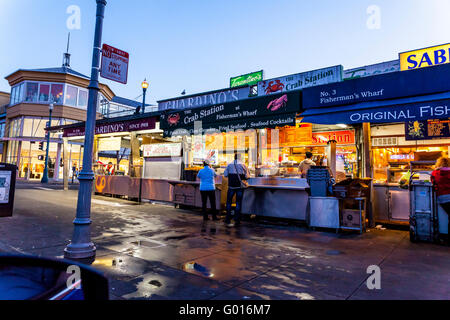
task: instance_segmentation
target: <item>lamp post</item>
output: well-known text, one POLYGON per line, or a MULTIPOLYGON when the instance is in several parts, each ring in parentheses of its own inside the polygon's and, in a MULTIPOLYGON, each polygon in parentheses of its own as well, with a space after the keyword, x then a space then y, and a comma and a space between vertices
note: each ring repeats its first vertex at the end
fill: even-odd
POLYGON ((146 80, 145 78, 141 85, 143 90, 143 99, 142 110, 142 114, 146 113, 145 112, 145 102, 146 92, 149 85, 149 84, 146 80))
MULTIPOLYGON (((44 167, 43 176, 41 180, 41 183, 48 183, 48 160, 49 152, 50 136, 50 132, 47 130, 46 133, 46 138, 47 142, 46 151, 45 163, 44 167)), ((49 105, 49 123, 48 121, 47 129, 49 128, 51 127, 52 113, 54 106, 54 104, 52 100, 49 105)))
POLYGON ((98 104, 99 78, 101 43, 104 13, 106 4, 106 0, 96 0, 97 7, 96 10, 96 18, 91 75, 90 82, 88 87, 89 91, 87 113, 87 117, 85 127, 85 136, 83 160, 83 165, 78 177, 80 182, 78 196, 76 216, 74 222, 74 229, 71 243, 67 245, 64 251, 64 257, 70 259, 91 262, 95 259, 96 248, 91 239, 90 231, 91 219, 90 220, 92 190, 94 175, 92 168, 93 156, 93 146, 95 131, 96 113, 98 104))

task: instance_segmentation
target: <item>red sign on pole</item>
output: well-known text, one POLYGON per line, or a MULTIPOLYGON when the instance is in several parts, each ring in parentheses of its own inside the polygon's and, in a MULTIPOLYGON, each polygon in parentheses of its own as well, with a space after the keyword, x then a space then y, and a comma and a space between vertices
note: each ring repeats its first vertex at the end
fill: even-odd
POLYGON ((102 51, 102 60, 100 73, 101 77, 108 79, 125 84, 127 83, 127 79, 129 58, 129 54, 126 52, 108 45, 103 44, 102 51))

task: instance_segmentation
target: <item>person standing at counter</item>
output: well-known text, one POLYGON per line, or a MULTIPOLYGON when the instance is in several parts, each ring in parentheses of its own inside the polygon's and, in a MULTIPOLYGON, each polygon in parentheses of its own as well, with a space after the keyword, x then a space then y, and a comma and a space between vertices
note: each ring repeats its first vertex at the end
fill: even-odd
POLYGON ((313 154, 310 152, 306 152, 306 159, 301 162, 299 166, 299 171, 301 175, 302 178, 306 178, 307 172, 310 168, 312 166, 316 166, 316 163, 312 160, 313 154))
POLYGON ((207 210, 207 201, 209 197, 209 199, 212 211, 212 220, 218 220, 216 213, 215 185, 214 179, 216 175, 215 171, 209 166, 209 162, 206 160, 202 162, 205 167, 198 172, 197 176, 200 180, 200 191, 202 200, 202 204, 203 220, 205 221, 209 220, 207 210))
MULTIPOLYGON (((436 190, 437 202, 443 209, 450 217, 450 161, 448 157, 442 157, 437 160, 436 165, 435 164, 436 169, 432 172, 431 179, 436 190)), ((447 243, 450 244, 450 236, 447 240, 447 243)), ((449 220, 449 230, 450 228, 450 218, 449 220)))
POLYGON ((242 203, 244 191, 247 186, 247 181, 250 177, 249 170, 240 160, 240 155, 237 153, 235 153, 235 160, 227 166, 224 172, 224 176, 228 178, 228 183, 227 200, 226 207, 227 213, 225 222, 227 226, 232 227, 231 220, 231 206, 234 195, 236 195, 236 205, 234 218, 235 226, 239 226, 241 213, 242 203))

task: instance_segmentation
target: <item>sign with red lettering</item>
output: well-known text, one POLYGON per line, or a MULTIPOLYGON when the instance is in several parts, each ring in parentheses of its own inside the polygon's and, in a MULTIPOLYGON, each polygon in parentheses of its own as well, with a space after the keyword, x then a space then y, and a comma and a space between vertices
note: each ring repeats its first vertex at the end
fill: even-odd
POLYGON ((339 145, 350 145, 355 144, 355 131, 353 130, 343 130, 341 131, 319 132, 313 132, 312 135, 312 144, 315 145, 325 145, 329 142, 327 141, 333 140, 337 141, 338 146, 339 145))
POLYGON ((127 79, 129 58, 129 54, 126 52, 108 45, 103 44, 102 51, 102 58, 100 74, 102 77, 108 79, 125 84, 127 83, 127 79))

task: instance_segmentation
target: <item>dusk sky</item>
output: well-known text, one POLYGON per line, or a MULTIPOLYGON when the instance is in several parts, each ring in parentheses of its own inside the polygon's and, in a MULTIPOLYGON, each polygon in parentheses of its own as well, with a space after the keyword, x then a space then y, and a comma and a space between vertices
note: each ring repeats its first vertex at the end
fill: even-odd
MULTIPOLYGON (((127 86, 102 79, 117 95, 133 99, 141 94, 140 82, 145 78, 150 82, 148 97, 153 104, 157 100, 179 96, 184 89, 190 94, 228 87, 230 77, 263 69, 266 79, 340 64, 346 69, 396 59, 399 52, 450 42, 450 0, 370 0, 321 1, 279 0, 230 0, 224 1, 176 0, 109 0, 105 12, 103 42, 131 53, 127 86), (368 14, 367 9, 372 4, 381 9, 380 29, 371 29, 367 27, 368 14)), ((4 77, 21 68, 41 68, 61 66, 63 53, 66 47, 67 33, 71 32, 70 52, 72 69, 90 76, 95 13, 95 0, 0 0, 0 37, 1 41, 0 60, 0 91, 11 91, 4 77), (81 8, 81 29, 68 30, 66 22, 70 15, 66 11, 72 4, 81 8)))

